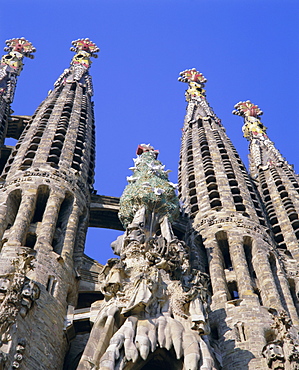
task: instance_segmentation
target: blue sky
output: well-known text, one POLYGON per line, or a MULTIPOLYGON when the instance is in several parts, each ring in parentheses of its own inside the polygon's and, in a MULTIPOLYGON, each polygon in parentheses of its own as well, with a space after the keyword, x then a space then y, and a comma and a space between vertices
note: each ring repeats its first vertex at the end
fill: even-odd
MULTIPOLYGON (((14 0, 12 5, 2 8, 0 19, 0 31, 3 48, 5 39, 23 36, 31 41, 37 49, 34 60, 25 60, 25 66, 19 78, 13 108, 16 114, 31 115, 53 86, 54 81, 64 69, 68 67, 73 54, 69 50, 72 40, 87 36, 100 47, 99 59, 95 59, 90 72, 93 77, 97 141, 96 189, 100 195, 120 196, 125 186, 136 148, 139 143, 150 143, 161 152, 159 158, 171 171, 170 180, 176 183, 181 131, 186 105, 184 98, 185 84, 177 81, 180 71, 194 67, 204 74, 208 81, 206 85, 207 99, 226 128, 228 134, 246 164, 248 145, 241 132, 242 119, 231 114, 234 105, 241 100, 251 100, 264 111, 263 122, 268 128, 268 134, 285 157, 299 170, 299 163, 297 151, 299 134, 297 106, 299 98, 298 85, 299 47, 299 5, 297 0, 143 0, 87 0, 83 1, 53 0, 14 0)), ((111 256, 110 243, 120 233, 93 229, 88 232, 86 253, 102 263, 111 256)))

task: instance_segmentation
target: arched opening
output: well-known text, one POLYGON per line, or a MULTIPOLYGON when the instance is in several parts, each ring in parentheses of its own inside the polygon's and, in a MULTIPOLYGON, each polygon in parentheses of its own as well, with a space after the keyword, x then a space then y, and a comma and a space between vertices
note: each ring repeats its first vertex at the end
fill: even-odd
POLYGON ((78 295, 78 299, 76 309, 81 309, 91 307, 91 304, 99 300, 103 300, 104 299, 104 295, 100 292, 96 292, 92 291, 93 292, 80 292, 78 295))
POLYGON ((236 281, 231 281, 227 283, 227 285, 230 295, 229 300, 239 299, 239 295, 237 283, 236 281))
POLYGON ((43 217, 44 212, 46 207, 49 196, 49 187, 44 185, 42 185, 38 187, 37 195, 37 199, 35 209, 34 215, 31 223, 34 223, 41 222, 43 217))
POLYGON ((229 250, 229 246, 228 242, 227 233, 223 231, 219 231, 221 232, 216 233, 216 239, 220 250, 222 254, 223 260, 223 265, 224 269, 231 270, 233 270, 233 267, 231 259, 229 250))
POLYGON ((130 361, 125 367, 124 370, 179 370, 183 370, 183 361, 176 358, 173 348, 169 352, 165 349, 159 348, 153 353, 149 355, 146 361, 145 361, 140 358, 134 364, 130 361))

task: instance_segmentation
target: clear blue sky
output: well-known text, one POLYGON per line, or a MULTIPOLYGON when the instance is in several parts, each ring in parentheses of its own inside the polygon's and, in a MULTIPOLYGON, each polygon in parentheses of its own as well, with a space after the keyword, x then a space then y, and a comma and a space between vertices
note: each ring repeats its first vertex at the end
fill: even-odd
MULTIPOLYGON (((297 107, 299 98, 298 86, 299 48, 299 4, 297 0, 123 0, 55 0, 16 0, 2 8, 0 19, 1 45, 8 38, 23 36, 31 41, 37 49, 34 60, 26 60, 24 70, 19 78, 13 109, 17 115, 31 115, 44 98, 58 76, 68 66, 73 54, 69 50, 72 40, 87 36, 100 47, 99 59, 95 59, 90 71, 93 78, 97 140, 96 188, 101 195, 120 196, 125 186, 136 148, 139 143, 150 143, 161 152, 159 158, 172 171, 170 180, 176 183, 181 131, 186 105, 184 98, 185 84, 176 81, 180 71, 194 67, 203 73, 208 80, 206 87, 208 100, 226 128, 228 134, 245 162, 247 157, 248 144, 241 134, 242 119, 231 114, 234 105, 241 100, 250 99, 264 111, 263 122, 268 128, 268 134, 285 157, 299 170, 298 143, 299 132, 297 107)), ((101 230, 89 230, 86 253, 102 263, 111 256, 110 243, 118 233, 101 230)))

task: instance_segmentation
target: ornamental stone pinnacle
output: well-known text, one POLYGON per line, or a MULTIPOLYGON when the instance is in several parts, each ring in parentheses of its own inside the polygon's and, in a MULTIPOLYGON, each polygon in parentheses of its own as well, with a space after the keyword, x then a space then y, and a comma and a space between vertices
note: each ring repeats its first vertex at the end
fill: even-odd
POLYGON ((5 42, 7 46, 4 49, 4 51, 21 53, 22 55, 30 58, 32 59, 35 57, 31 54, 36 51, 36 49, 32 44, 32 43, 27 40, 23 37, 19 38, 16 38, 10 39, 5 42))
POLYGON ((232 111, 233 114, 238 115, 244 117, 244 125, 242 129, 245 138, 249 140, 252 135, 255 136, 261 133, 265 137, 267 137, 266 132, 266 128, 261 122, 259 118, 264 112, 256 105, 247 100, 243 102, 241 101, 234 106, 237 109, 232 111))
POLYGON ((90 59, 92 57, 97 58, 97 52, 99 52, 99 49, 96 44, 87 38, 72 41, 73 47, 70 48, 70 50, 76 52, 75 56, 71 59, 70 67, 63 72, 57 80, 54 85, 56 87, 62 84, 77 82, 83 86, 87 88, 87 92, 91 97, 93 94, 93 88, 91 78, 88 73, 88 71, 92 63, 90 59))
POLYGON ((36 51, 36 50, 30 42, 24 38, 16 38, 5 41, 7 46, 3 50, 8 52, 7 54, 2 56, 0 63, 0 95, 4 95, 8 90, 10 94, 6 94, 6 100, 11 102, 13 98, 16 82, 16 76, 20 75, 23 68, 23 58, 26 57, 33 59, 35 57, 31 54, 36 51))
POLYGON ((96 53, 100 50, 95 43, 90 40, 87 38, 85 39, 80 39, 73 41, 72 40, 73 47, 70 48, 71 51, 75 51, 76 53, 72 60, 71 65, 82 65, 87 68, 89 68, 92 62, 90 60, 91 57, 97 58, 98 56, 96 53))
POLYGON ((10 105, 13 101, 17 82, 17 78, 20 74, 24 66, 23 61, 23 57, 33 58, 32 54, 36 51, 31 42, 22 37, 23 38, 14 38, 6 41, 7 46, 3 49, 8 53, 3 55, 0 61, 0 145, 2 145, 4 141, 4 137, 7 133, 9 117, 11 113, 10 105))
POLYGON ((188 69, 180 73, 180 77, 178 79, 179 81, 184 82, 189 84, 189 88, 186 92, 186 100, 189 101, 192 99, 200 98, 204 98, 205 96, 205 90, 203 89, 204 85, 207 81, 207 80, 203 75, 203 74, 199 72, 194 68, 190 69, 188 69))

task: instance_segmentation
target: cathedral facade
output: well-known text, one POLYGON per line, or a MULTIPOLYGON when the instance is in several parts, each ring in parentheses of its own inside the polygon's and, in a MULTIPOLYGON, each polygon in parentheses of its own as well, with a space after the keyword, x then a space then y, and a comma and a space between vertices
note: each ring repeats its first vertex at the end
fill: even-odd
POLYGON ((71 50, 75 52, 70 65, 58 78, 49 94, 32 116, 12 116, 10 107, 14 97, 17 79, 22 70, 24 57, 32 58, 36 48, 22 37, 6 41, 6 53, 0 61, 0 233, 1 237, 0 284, 0 369, 52 370, 136 370, 162 369, 166 370, 271 369, 299 369, 299 247, 299 177, 271 141, 261 120, 262 110, 250 101, 236 103, 233 113, 242 117, 244 137, 249 141, 250 172, 246 169, 220 121, 206 99, 205 77, 193 67, 180 73, 179 81, 186 83, 187 110, 182 132, 178 185, 169 181, 168 172, 158 158, 159 151, 147 143, 138 145, 131 176, 121 198, 99 195, 93 189, 95 158, 95 127, 92 98, 93 88, 90 74, 91 58, 97 56, 98 48, 89 38, 73 41, 71 50), (124 231, 111 246, 116 256, 108 260, 104 266, 84 254, 86 231, 90 226, 124 231), (5 138, 18 139, 15 147, 5 145, 5 138))

